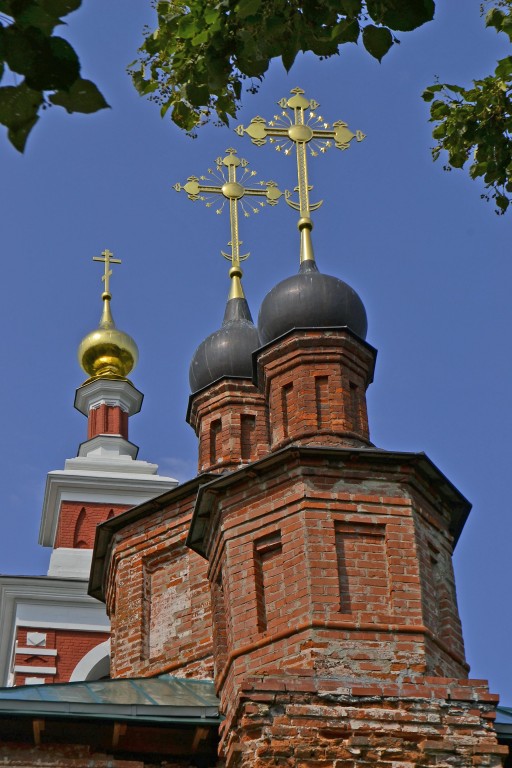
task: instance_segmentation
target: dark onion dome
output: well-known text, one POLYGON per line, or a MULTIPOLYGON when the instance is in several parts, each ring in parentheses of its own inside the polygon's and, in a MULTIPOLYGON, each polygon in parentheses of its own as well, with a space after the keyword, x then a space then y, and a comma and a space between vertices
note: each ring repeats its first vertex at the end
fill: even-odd
POLYGON ((307 219, 301 219, 298 226, 301 231, 301 262, 299 273, 280 282, 269 292, 262 302, 258 319, 258 327, 262 346, 295 328, 347 327, 361 338, 365 340, 367 331, 367 318, 365 308, 358 294, 348 285, 338 278, 320 273, 314 259, 310 237, 312 223, 307 219))
POLYGON ((258 331, 253 322, 247 301, 244 297, 228 298, 223 322, 221 328, 206 338, 199 346, 193 356, 189 371, 189 378, 192 394, 223 377, 236 377, 251 378, 253 373, 252 366, 252 353, 261 346, 258 331))

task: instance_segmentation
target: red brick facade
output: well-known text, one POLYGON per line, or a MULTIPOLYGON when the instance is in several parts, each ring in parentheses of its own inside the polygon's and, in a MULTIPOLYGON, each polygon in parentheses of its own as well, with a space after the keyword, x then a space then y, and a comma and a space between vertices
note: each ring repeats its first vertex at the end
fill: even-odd
POLYGON ((60 547, 84 549, 93 549, 96 529, 99 524, 129 508, 129 505, 111 504, 105 504, 94 502, 83 503, 71 501, 63 501, 59 511, 59 519, 54 546, 56 548, 60 547))
POLYGON ((184 545, 199 484, 194 482, 178 488, 171 493, 175 500, 173 505, 129 525, 118 535, 109 570, 107 589, 107 611, 111 617, 112 646, 111 677, 151 676, 165 672, 178 676, 205 678, 211 677, 213 672, 211 611, 205 560, 184 545))

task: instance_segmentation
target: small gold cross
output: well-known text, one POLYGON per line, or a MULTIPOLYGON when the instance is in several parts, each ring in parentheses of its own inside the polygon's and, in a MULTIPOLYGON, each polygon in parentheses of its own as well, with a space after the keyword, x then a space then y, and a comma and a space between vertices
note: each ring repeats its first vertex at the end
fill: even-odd
POLYGON ((104 262, 105 266, 104 275, 103 273, 102 280, 104 283, 104 292, 110 294, 110 281, 109 279, 112 274, 112 270, 110 268, 110 264, 118 264, 122 263, 120 259, 113 258, 113 254, 110 250, 106 249, 102 252, 101 257, 93 257, 93 261, 104 262))
POLYGON ((231 248, 231 254, 221 253, 225 258, 231 261, 233 267, 239 268, 240 262, 248 257, 249 253, 240 255, 240 247, 242 243, 239 239, 238 205, 240 204, 245 217, 249 217, 251 213, 258 214, 259 210, 267 205, 275 206, 282 194, 274 182, 259 182, 259 188, 252 188, 244 185, 245 180, 255 176, 257 172, 248 170, 248 161, 238 157, 235 149, 228 147, 226 156, 216 158, 216 169, 208 168, 208 176, 190 176, 184 186, 178 183, 173 186, 176 191, 185 191, 192 201, 200 200, 204 202, 208 208, 214 204, 209 198, 213 195, 220 195, 223 199, 220 205, 216 210, 218 214, 222 213, 225 202, 229 200, 231 239, 228 244, 231 248), (261 198, 258 204, 249 205, 244 202, 244 197, 254 197, 261 198), (237 168, 244 170, 241 177, 237 179, 237 168), (211 180, 215 182, 212 184, 203 183, 211 180))

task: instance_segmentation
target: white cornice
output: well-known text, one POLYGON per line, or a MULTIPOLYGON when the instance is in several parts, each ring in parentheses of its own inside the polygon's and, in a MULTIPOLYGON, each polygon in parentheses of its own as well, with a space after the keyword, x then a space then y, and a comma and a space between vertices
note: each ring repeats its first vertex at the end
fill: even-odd
POLYGON ((100 378, 87 382, 76 390, 75 401, 74 405, 76 409, 87 417, 90 409, 97 407, 102 404, 116 404, 130 416, 139 412, 141 407, 143 395, 127 380, 104 379, 100 378))
POLYGON ((95 458, 103 460, 114 460, 132 461, 136 459, 139 448, 120 435, 106 434, 100 434, 80 444, 79 448, 78 457, 83 458, 95 458))
POLYGON ((0 576, 0 655, 0 686, 9 685, 9 674, 15 649, 16 630, 18 626, 44 628, 63 628, 81 631, 108 632, 110 627, 104 605, 87 594, 87 581, 75 579, 58 579, 46 577, 18 577, 0 576))
POLYGON ((177 486, 179 482, 173 478, 151 474, 156 465, 130 460, 131 471, 127 470, 126 461, 106 461, 88 458, 82 459, 78 458, 66 462, 66 470, 50 472, 47 477, 39 536, 39 544, 50 547, 54 545, 60 508, 63 501, 76 501, 82 503, 93 502, 136 506, 177 486), (77 467, 94 467, 95 471, 84 469, 80 471, 77 467), (115 466, 117 471, 110 470, 115 466))

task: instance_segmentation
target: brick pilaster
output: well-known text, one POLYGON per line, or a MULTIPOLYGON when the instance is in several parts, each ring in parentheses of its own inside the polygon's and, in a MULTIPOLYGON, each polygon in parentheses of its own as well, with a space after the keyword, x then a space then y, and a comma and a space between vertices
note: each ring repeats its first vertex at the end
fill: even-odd
POLYGON ((88 440, 100 435, 105 434, 119 435, 128 440, 128 413, 122 409, 119 405, 108 405, 103 403, 95 407, 91 408, 88 415, 88 440))

